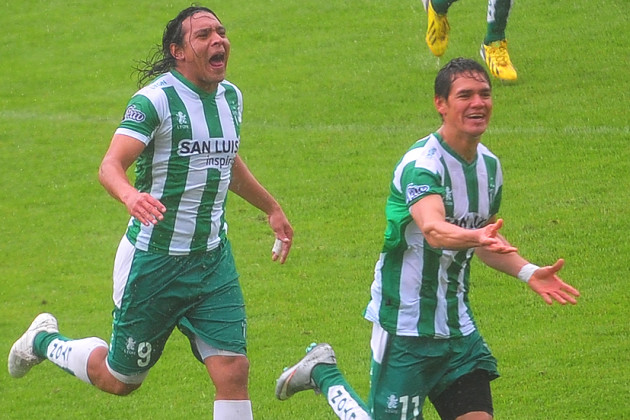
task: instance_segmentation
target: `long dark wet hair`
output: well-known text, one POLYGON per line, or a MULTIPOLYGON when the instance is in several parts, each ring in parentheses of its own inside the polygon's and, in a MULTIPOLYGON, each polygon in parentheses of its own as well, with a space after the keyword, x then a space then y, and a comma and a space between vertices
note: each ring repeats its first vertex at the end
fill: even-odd
POLYGON ((189 17, 199 12, 208 12, 213 15, 220 21, 218 17, 213 11, 206 7, 194 5, 181 11, 175 18, 168 22, 163 34, 161 47, 158 45, 155 52, 146 60, 140 60, 135 69, 138 74, 138 87, 142 87, 159 75, 167 72, 175 68, 176 62, 170 51, 170 45, 175 44, 181 46, 183 45, 183 32, 182 23, 189 17))

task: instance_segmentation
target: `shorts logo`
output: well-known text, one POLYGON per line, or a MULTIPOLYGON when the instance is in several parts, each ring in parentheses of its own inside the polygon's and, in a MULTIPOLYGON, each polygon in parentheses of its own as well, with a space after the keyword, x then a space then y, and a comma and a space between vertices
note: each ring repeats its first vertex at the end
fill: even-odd
POLYGON ((127 340, 125 348, 125 353, 130 354, 135 354, 136 345, 136 341, 131 337, 128 337, 127 340))
POLYGON ((146 119, 146 115, 134 105, 130 105, 126 110, 123 120, 124 121, 130 121, 139 123, 144 121, 146 119))
POLYGON ((420 185, 408 184, 406 188, 406 197, 407 203, 408 203, 421 196, 427 193, 430 189, 431 188, 427 185, 420 185))
POLYGON ((394 396, 392 393, 387 399, 387 409, 390 410, 392 410, 388 412, 395 412, 398 406, 398 399, 395 394, 394 396))

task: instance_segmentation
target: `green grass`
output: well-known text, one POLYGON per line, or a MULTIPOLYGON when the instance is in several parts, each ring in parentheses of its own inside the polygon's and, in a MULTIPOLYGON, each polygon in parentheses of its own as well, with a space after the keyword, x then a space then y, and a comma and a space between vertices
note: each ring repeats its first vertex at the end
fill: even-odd
MULTIPOLYGON (((424 45, 425 15, 419 0, 319 2, 308 0, 208 3, 227 25, 232 46, 228 78, 241 88, 246 98, 241 153, 252 170, 284 206, 296 230, 295 245, 285 267, 269 262, 272 238, 264 217, 237 197, 231 197, 228 212, 231 237, 248 307, 252 398, 257 420, 334 419, 323 398, 305 392, 282 404, 273 398, 274 381, 284 366, 297 360, 311 341, 330 341, 335 347, 341 367, 361 395, 368 396, 369 324, 361 319, 382 237, 384 202, 392 166, 412 142, 437 127, 438 119, 432 105, 432 83, 439 65, 458 55, 476 57, 485 29, 486 0, 461 0, 450 9, 451 44, 439 64, 424 45)), ((630 150, 628 116, 630 84, 624 64, 629 60, 628 2, 575 0, 546 3, 522 0, 516 2, 508 27, 511 56, 520 73, 518 84, 494 83, 494 119, 483 141, 501 158, 506 181, 502 211, 505 235, 531 260, 543 265, 565 257, 564 278, 583 292, 578 307, 549 307, 517 281, 474 263, 472 297, 481 331, 499 360, 502 377, 492 384, 497 419, 629 419, 628 292, 630 150)), ((51 311, 59 318, 62 332, 73 337, 110 336, 112 258, 128 218, 122 205, 110 198, 97 182, 97 168, 129 98, 136 88, 131 68, 159 42, 165 22, 190 3, 56 1, 33 1, 26 3, 3 1, 0 101, 0 240, 0 348, 4 355, 38 311, 51 311)), ((0 372, 0 419, 89 418, 211 418, 213 389, 203 367, 194 360, 183 337, 176 332, 142 388, 125 399, 103 394, 44 362, 20 381, 0 372)), ((429 403, 424 417, 438 419, 429 403)))

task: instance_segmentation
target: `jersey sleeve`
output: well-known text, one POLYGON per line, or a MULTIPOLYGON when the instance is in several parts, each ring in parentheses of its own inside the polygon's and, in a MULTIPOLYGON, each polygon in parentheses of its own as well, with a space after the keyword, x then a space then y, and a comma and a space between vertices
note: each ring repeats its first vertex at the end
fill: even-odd
POLYGON ((411 164, 403 171, 402 184, 404 190, 406 206, 410 207, 423 197, 433 194, 438 194, 443 196, 445 190, 439 174, 431 171, 428 169, 411 164))
POLYGON ((127 135, 141 141, 147 145, 151 139, 153 134, 160 124, 160 120, 155 107, 151 101, 144 95, 137 94, 131 98, 127 105, 124 116, 115 134, 122 134, 127 135))

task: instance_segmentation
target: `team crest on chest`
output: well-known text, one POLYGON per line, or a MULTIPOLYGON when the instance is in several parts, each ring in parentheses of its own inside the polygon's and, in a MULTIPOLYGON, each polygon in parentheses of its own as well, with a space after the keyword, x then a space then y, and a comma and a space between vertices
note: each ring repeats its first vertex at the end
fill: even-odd
POLYGON ((175 116, 176 126, 176 128, 182 130, 186 130, 190 128, 187 115, 181 111, 178 111, 175 116))

